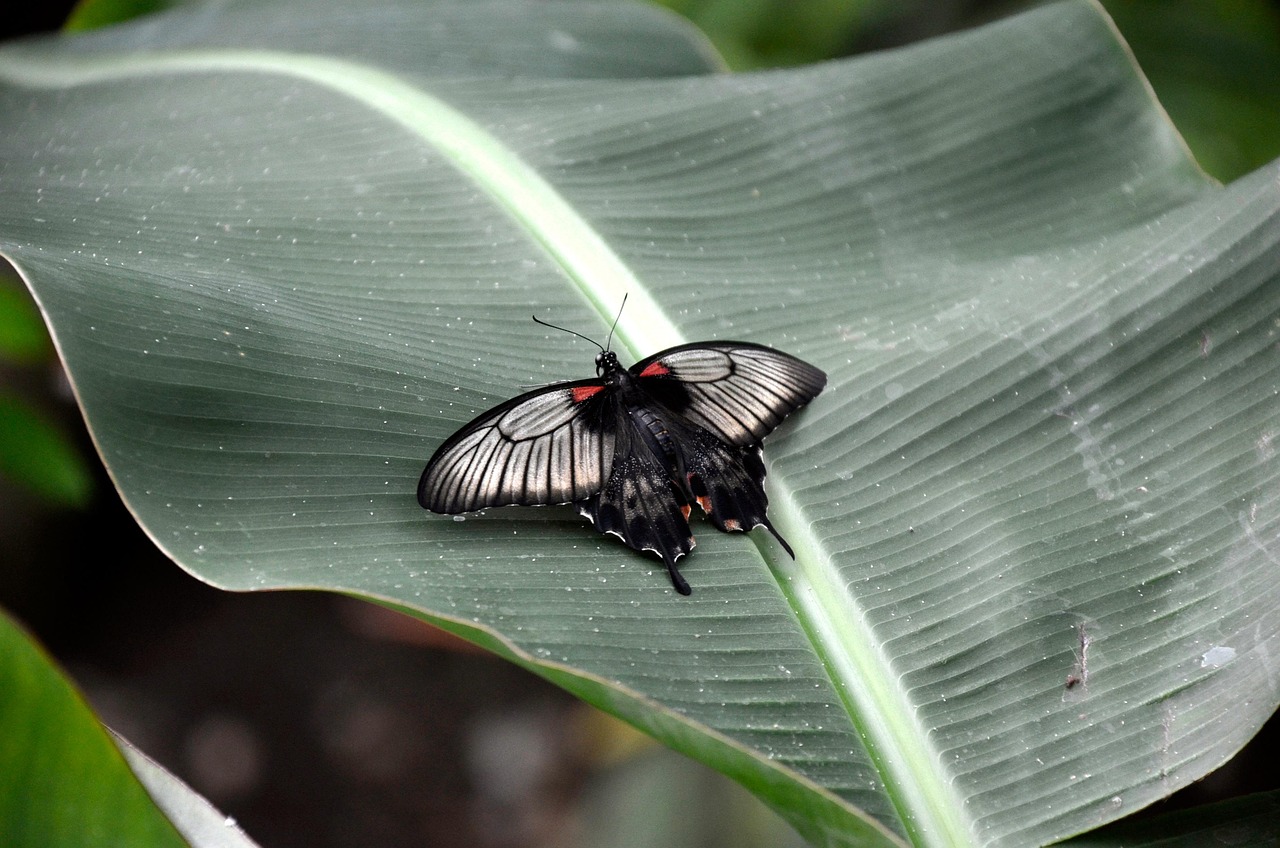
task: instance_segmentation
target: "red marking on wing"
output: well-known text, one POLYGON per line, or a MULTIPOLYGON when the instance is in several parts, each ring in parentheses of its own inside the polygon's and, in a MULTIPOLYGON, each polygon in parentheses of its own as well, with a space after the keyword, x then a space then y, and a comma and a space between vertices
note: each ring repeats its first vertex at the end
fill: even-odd
POLYGON ((727 531, 741 531, 741 523, 736 519, 726 519, 724 522, 724 526, 727 531))
POLYGON ((587 400, 599 392, 603 390, 604 387, 600 385, 590 385, 586 386, 578 386, 571 389, 573 403, 581 403, 587 400))
POLYGON ((701 496, 696 498, 697 502, 707 515, 712 513, 712 504, 710 498, 707 496, 701 496))
POLYGON ((683 504, 680 508, 683 515, 686 521, 689 519, 691 512, 691 507, 687 504, 683 504))
POLYGON ((663 376, 671 373, 669 368, 660 361, 654 361, 647 366, 639 375, 641 377, 650 377, 663 376))

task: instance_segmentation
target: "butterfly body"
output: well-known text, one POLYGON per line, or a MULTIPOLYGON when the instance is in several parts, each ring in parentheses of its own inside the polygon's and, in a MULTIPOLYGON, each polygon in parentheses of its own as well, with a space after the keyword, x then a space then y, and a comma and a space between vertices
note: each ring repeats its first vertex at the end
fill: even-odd
POLYGON ((691 593, 675 562, 695 547, 687 518, 696 503, 719 530, 734 531, 766 527, 791 554, 792 550, 767 519, 761 441, 787 414, 815 397, 826 383, 823 372, 788 354, 748 342, 708 342, 676 346, 623 369, 614 352, 603 349, 596 359, 596 378, 551 385, 516 397, 475 418, 446 441, 428 463, 419 482, 418 500, 425 509, 451 515, 492 506, 573 503, 602 532, 615 536, 634 549, 652 551, 662 558, 678 593, 691 593))

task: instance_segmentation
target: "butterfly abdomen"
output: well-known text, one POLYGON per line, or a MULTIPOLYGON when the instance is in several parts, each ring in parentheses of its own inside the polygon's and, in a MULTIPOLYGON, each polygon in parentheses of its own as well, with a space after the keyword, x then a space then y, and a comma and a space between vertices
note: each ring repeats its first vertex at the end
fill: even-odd
POLYGON ((670 470, 674 470, 678 463, 678 449, 666 424, 653 409, 642 407, 627 408, 627 415, 635 425, 645 443, 657 459, 670 470))

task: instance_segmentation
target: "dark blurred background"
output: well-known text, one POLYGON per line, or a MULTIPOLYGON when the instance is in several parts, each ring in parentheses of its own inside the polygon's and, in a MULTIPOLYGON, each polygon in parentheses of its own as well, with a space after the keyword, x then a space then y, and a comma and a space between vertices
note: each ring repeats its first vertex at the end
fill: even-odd
MULTIPOLYGON (((793 831, 746 792, 715 772, 664 749, 536 677, 410 618, 350 599, 308 592, 229 594, 198 583, 159 553, 125 509, 98 461, 40 320, 19 280, 6 267, 0 277, 0 605, 21 619, 67 669, 105 721, 236 819, 265 848, 432 845, 528 848, 587 846, 801 846, 793 831)), ((1111 0, 1105 3, 1161 100, 1206 171, 1225 182, 1280 156, 1280 4, 1258 0, 1111 0)), ((904 44, 1009 15, 1032 4, 1018 2, 846 0, 669 0, 664 4, 695 21, 734 69, 802 64, 904 44)), ((1146 814, 1280 787, 1273 759, 1279 733, 1274 719, 1238 758, 1146 814)), ((22 21, 7 15, 2 38, 60 29, 72 9, 56 2, 34 6, 22 21)))

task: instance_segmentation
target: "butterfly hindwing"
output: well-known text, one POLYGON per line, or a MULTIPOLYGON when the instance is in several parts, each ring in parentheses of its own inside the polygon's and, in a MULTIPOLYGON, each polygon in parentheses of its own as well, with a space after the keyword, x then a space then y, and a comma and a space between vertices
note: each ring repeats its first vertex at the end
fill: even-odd
POLYGON ((672 482, 670 473, 639 440, 629 421, 619 427, 617 448, 605 486, 598 494, 577 502, 581 513, 591 519, 597 530, 617 536, 633 549, 653 551, 663 559, 675 588, 682 594, 690 595, 690 588, 675 566, 676 560, 691 551, 695 544, 688 522, 688 504, 672 482))
POLYGON ((765 526, 794 559, 792 548, 773 526, 767 516, 768 501, 763 486, 765 470, 759 445, 727 445, 705 430, 693 426, 681 441, 685 454, 685 466, 691 494, 712 523, 723 532, 748 531, 760 526, 765 526))
POLYGON ((788 414, 812 400, 825 386, 826 376, 822 371, 793 356, 764 346, 746 342, 704 342, 673 347, 638 362, 629 369, 645 391, 669 409, 732 445, 758 444, 788 414))
POLYGON ((599 492, 614 459, 614 434, 616 422, 608 394, 601 379, 556 384, 517 397, 483 414, 464 426, 439 448, 428 463, 418 483, 418 501, 424 508, 438 513, 453 514, 504 505, 541 505, 573 502, 599 492))

